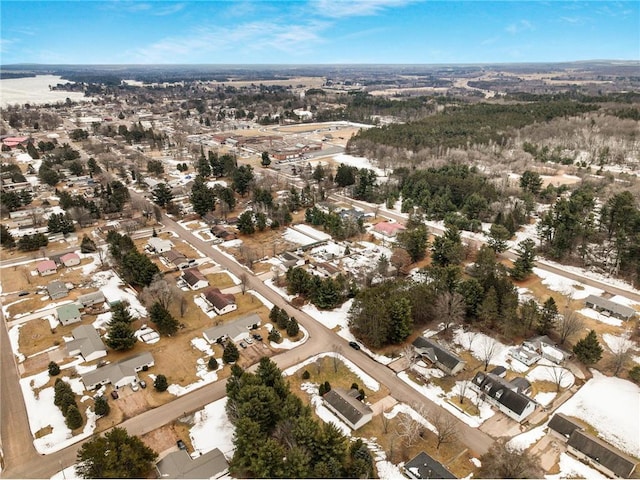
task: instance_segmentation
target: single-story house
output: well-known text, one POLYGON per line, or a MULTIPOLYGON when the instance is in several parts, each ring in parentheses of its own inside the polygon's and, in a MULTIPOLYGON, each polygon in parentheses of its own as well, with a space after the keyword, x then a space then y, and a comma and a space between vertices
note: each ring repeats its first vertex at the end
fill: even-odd
POLYGON ((40 276, 44 276, 51 275, 55 274, 57 270, 57 264, 52 260, 44 260, 46 261, 39 262, 36 267, 38 272, 40 276))
POLYGON ((523 363, 527 366, 530 366, 536 363, 540 359, 540 355, 535 352, 524 347, 520 346, 521 347, 514 348, 509 351, 509 355, 513 358, 523 363))
POLYGON ((219 225, 214 225, 210 230, 213 235, 221 240, 226 241, 232 240, 237 238, 237 235, 234 233, 229 231, 223 227, 219 225))
POLYGON ((186 258, 186 256, 177 250, 171 249, 163 254, 164 258, 170 263, 174 265, 177 269, 185 269, 189 267, 192 262, 186 258))
POLYGON ((65 343, 66 349, 69 356, 81 355, 84 359, 86 363, 107 355, 106 348, 95 328, 90 325, 81 325, 72 330, 72 334, 74 339, 65 343))
POLYGON ((464 360, 449 351, 436 342, 424 337, 418 337, 412 344, 416 353, 428 360, 438 368, 449 375, 455 375, 464 368, 465 364, 464 360))
POLYGON ((80 256, 75 253, 71 252, 61 256, 60 260, 65 267, 70 267, 75 266, 80 264, 80 256))
POLYGON ((208 329, 203 332, 204 337, 208 343, 212 344, 217 342, 221 342, 226 339, 234 340, 247 335, 250 329, 261 324, 261 319, 257 314, 253 313, 241 317, 230 322, 215 326, 208 329))
POLYGON ((632 308, 595 295, 589 295, 585 300, 586 307, 593 309, 607 316, 612 316, 624 320, 630 320, 636 315, 636 311, 632 308))
POLYGON ((324 394, 323 401, 326 407, 334 413, 352 429, 356 430, 372 420, 373 412, 371 408, 357 399, 359 392, 355 388, 348 391, 338 388, 334 388, 324 394))
POLYGON ((64 298, 68 295, 68 289, 64 282, 58 281, 52 281, 46 287, 49 297, 53 300, 64 298))
POLYGON ((196 268, 191 268, 184 270, 180 278, 184 281, 191 290, 198 290, 208 286, 209 283, 206 277, 196 268))
POLYGON ((223 315, 237 309, 237 305, 235 301, 235 296, 231 294, 224 294, 217 288, 213 287, 206 290, 201 294, 202 297, 209 306, 212 309, 219 315, 223 315))
POLYGON ((531 383, 526 378, 522 377, 516 377, 508 381, 514 388, 516 392, 528 395, 531 391, 531 383))
POLYGON ((98 291, 88 294, 80 295, 77 300, 82 306, 86 308, 86 307, 98 304, 105 303, 106 299, 102 291, 98 291))
POLYGON ((406 230, 406 227, 398 223, 393 222, 379 222, 373 227, 374 231, 383 235, 387 237, 394 237, 400 232, 406 230))
POLYGON ((519 422, 523 421, 534 412, 536 406, 532 399, 524 394, 517 391, 517 385, 514 385, 502 378, 493 374, 484 372, 477 372, 471 383, 471 388, 480 394, 480 400, 485 400, 509 417, 519 422))
POLYGON ((157 253, 161 253, 168 252, 173 247, 173 243, 169 240, 162 239, 158 237, 150 237, 147 242, 147 248, 151 251, 157 253))
POLYGON ((535 352, 544 358, 558 364, 571 357, 571 353, 557 346, 548 336, 544 335, 545 336, 537 336, 523 342, 523 347, 535 352))
POLYGON ((228 472, 228 463, 222 452, 216 448, 196 458, 192 458, 187 451, 181 449, 175 452, 171 452, 159 461, 156 465, 156 470, 159 478, 182 479, 216 479, 224 475, 228 472))
POLYGON ((61 324, 66 326, 70 324, 80 322, 81 320, 81 315, 78 304, 74 303, 70 303, 58 307, 56 310, 56 315, 61 324))
POLYGON ((446 467, 423 451, 421 452, 405 464, 403 469, 410 479, 453 479, 458 478, 450 472, 446 467))
POLYGON ((337 267, 327 262, 321 262, 315 264, 316 271, 321 274, 325 277, 334 278, 338 277, 342 271, 337 267))
POLYGON ((571 436, 574 431, 578 429, 582 429, 582 426, 569 417, 561 413, 555 413, 547 425, 550 433, 566 442, 571 436))
POLYGON ((567 451, 581 460, 586 462, 603 473, 611 477, 628 478, 632 475, 637 465, 636 460, 597 438, 581 430, 577 429, 572 432, 567 445, 567 451))
POLYGON ((282 261, 284 266, 288 268, 291 267, 304 265, 305 261, 302 257, 292 252, 286 252, 286 251, 280 254, 280 258, 282 261))
POLYGON ((137 372, 141 371, 154 365, 154 360, 152 354, 148 352, 141 353, 118 362, 109 364, 91 371, 81 374, 82 380, 87 390, 93 390, 100 386, 111 383, 116 389, 138 381, 137 372))

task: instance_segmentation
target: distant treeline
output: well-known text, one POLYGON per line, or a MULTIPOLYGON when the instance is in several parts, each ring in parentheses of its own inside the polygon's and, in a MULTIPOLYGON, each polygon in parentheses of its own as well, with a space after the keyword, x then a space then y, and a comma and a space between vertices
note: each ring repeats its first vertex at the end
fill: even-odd
POLYGON ((5 79, 26 78, 35 77, 36 75, 35 73, 21 72, 12 72, 0 71, 0 80, 5 79))

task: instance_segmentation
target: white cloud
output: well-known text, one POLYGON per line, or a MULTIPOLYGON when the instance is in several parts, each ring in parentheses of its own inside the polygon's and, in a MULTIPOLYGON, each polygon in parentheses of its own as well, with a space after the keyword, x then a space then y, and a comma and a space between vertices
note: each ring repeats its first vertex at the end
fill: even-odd
POLYGON ((524 31, 530 31, 535 30, 533 26, 529 21, 525 20, 521 20, 517 22, 512 24, 511 24, 504 29, 511 34, 515 34, 520 33, 524 31))
POLYGON ((173 14, 178 12, 184 9, 186 5, 183 3, 179 3, 177 4, 169 5, 160 7, 161 4, 157 4, 157 8, 155 10, 152 14, 156 16, 164 16, 173 14))
POLYGON ((376 15, 389 8, 401 7, 413 2, 410 0, 314 0, 311 4, 318 14, 333 18, 376 15))

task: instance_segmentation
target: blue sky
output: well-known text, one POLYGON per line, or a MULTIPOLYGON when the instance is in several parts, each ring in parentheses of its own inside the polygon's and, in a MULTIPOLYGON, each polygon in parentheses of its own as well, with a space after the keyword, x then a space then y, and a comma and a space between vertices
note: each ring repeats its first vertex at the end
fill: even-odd
POLYGON ((446 63, 547 62, 598 59, 640 60, 640 2, 578 1, 468 1, 392 0, 168 1, 23 1, 1 0, 0 63, 91 64, 173 64, 177 63, 232 64, 405 63, 437 64, 446 63))

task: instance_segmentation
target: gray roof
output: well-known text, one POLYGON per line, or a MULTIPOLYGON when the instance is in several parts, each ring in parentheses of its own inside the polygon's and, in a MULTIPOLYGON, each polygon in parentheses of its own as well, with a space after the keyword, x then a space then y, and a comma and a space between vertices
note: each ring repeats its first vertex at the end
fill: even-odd
POLYGON ((413 343, 414 347, 427 350, 425 354, 431 361, 440 363, 450 369, 455 368, 460 363, 464 362, 461 358, 450 352, 438 343, 424 337, 417 337, 413 343))
POLYGON ((163 254, 166 260, 174 263, 178 262, 179 263, 182 261, 186 261, 186 256, 180 252, 174 249, 171 249, 163 254))
POLYGON ((261 319, 257 314, 253 313, 238 318, 230 322, 215 326, 208 329, 203 332, 209 339, 214 340, 223 336, 226 336, 232 339, 244 332, 248 332, 247 327, 261 323, 261 319))
POLYGON ((597 296, 593 295, 589 295, 585 300, 585 304, 592 304, 603 310, 606 310, 616 315, 626 318, 630 318, 634 316, 636 312, 633 308, 619 304, 610 300, 597 296))
POLYGON ((46 288, 50 297, 55 298, 53 297, 66 296, 68 293, 68 289, 64 283, 60 281, 56 280, 49 283, 46 288))
POLYGON ((493 374, 479 371, 471 381, 487 395, 506 407, 513 412, 519 415, 524 411, 527 406, 532 400, 524 394, 511 390, 514 386, 509 382, 493 374), (489 387, 487 391, 487 386, 489 387))
POLYGON ((530 389, 531 388, 531 384, 526 378, 522 377, 514 377, 509 383, 517 389, 515 390, 521 393, 530 389))
POLYGON ((633 472, 636 466, 637 461, 617 450, 613 447, 593 436, 581 430, 575 429, 571 435, 568 445, 574 448, 603 466, 614 472, 617 475, 623 478, 628 478, 633 472))
POLYGON ((556 413, 551 419, 548 423, 548 427, 553 430, 568 438, 577 429, 582 429, 582 426, 573 420, 569 417, 561 413, 556 413))
POLYGON ((228 468, 228 463, 222 452, 217 447, 215 449, 194 459, 184 450, 170 453, 157 463, 156 467, 159 473, 160 478, 185 479, 207 479, 218 476, 224 473, 228 468))
POLYGON ((58 319, 61 323, 66 321, 80 316, 80 311, 78 305, 74 303, 69 303, 71 304, 66 304, 58 307, 56 311, 57 313, 58 319))
POLYGON ((357 424, 366 414, 371 414, 372 412, 371 408, 355 398, 346 391, 338 388, 332 389, 323 396, 323 399, 353 425, 357 424))
POLYGON ((84 306, 91 305, 98 303, 102 303, 106 301, 105 297, 102 291, 96 291, 96 292, 85 294, 78 297, 77 301, 84 306))
POLYGON ((118 362, 109 364, 91 371, 81 374, 82 380, 86 387, 100 383, 115 383, 127 376, 136 375, 136 370, 145 365, 153 364, 154 360, 152 354, 148 352, 141 353, 127 358, 118 362))
POLYGON ((73 351, 79 349, 82 356, 86 358, 89 355, 97 351, 106 350, 106 348, 101 339, 98 333, 94 327, 90 325, 81 325, 72 330, 72 334, 75 339, 66 343, 67 352, 73 351))
POLYGON ((443 465, 424 452, 421 452, 408 462, 406 463, 404 467, 414 478, 425 479, 453 479, 457 478, 443 465))

